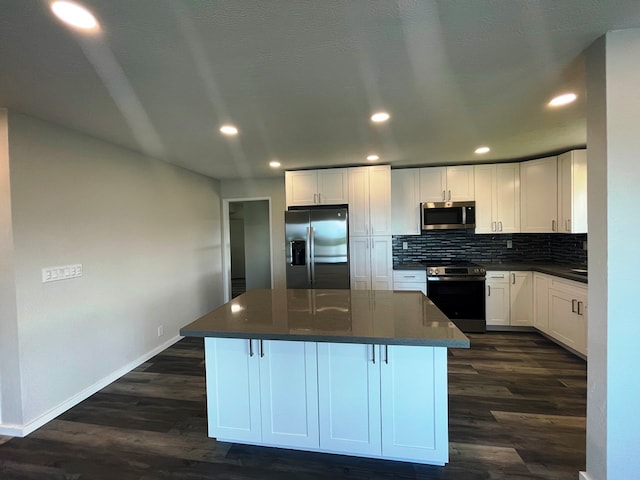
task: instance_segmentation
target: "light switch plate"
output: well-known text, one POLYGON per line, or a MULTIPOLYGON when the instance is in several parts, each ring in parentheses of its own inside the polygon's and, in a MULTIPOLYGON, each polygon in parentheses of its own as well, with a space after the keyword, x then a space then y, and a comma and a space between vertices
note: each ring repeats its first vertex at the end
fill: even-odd
POLYGON ((71 265, 48 267, 42 269, 42 282, 44 283, 78 277, 82 276, 83 273, 82 264, 74 264, 71 265))

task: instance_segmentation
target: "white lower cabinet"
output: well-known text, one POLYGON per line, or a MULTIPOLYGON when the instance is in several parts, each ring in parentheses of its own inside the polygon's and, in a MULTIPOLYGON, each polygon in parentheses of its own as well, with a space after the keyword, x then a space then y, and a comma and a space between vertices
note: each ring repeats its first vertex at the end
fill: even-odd
POLYGON ((315 343, 307 342, 265 341, 241 339, 205 338, 206 364, 207 400, 209 435, 220 440, 294 447, 318 447, 317 365, 315 343))
POLYGON ((366 344, 283 341, 266 341, 239 339, 205 338, 209 436, 226 441, 444 465, 448 460, 447 352, 445 347, 401 346, 385 346, 366 344))
POLYGON ((319 418, 320 422, 320 447, 324 450, 343 453, 381 455, 380 394, 380 376, 379 357, 374 364, 374 352, 378 346, 363 344, 318 343, 319 418))
POLYGON ((533 277, 534 285, 533 284, 534 294, 534 327, 547 334, 549 330, 549 288, 552 277, 545 274, 535 272, 533 277))
POLYGON ((426 295, 426 270, 393 270, 393 290, 416 291, 420 291, 426 295))
POLYGON ((537 272, 534 277, 534 326, 561 344, 582 355, 587 356, 588 323, 588 286, 582 283, 543 274, 537 272))
MULTIPOLYGON (((315 342, 263 341, 262 351, 256 356, 260 363, 260 398, 262 425, 262 441, 267 444, 297 447, 318 447, 317 357, 315 342)), ((254 339, 254 343, 260 351, 260 341, 254 339)))
POLYGON ((487 292, 486 301, 486 318, 488 326, 531 326, 533 321, 533 277, 532 272, 522 271, 488 271, 486 277, 487 292))
POLYGON ((587 355, 587 289, 575 282, 565 282, 557 280, 552 280, 548 293, 549 323, 548 334, 582 355, 587 355))
POLYGON ((381 365, 381 408, 382 430, 382 455, 388 458, 411 459, 433 463, 444 463, 448 461, 448 419, 446 353, 446 348, 400 346, 380 346, 381 365))

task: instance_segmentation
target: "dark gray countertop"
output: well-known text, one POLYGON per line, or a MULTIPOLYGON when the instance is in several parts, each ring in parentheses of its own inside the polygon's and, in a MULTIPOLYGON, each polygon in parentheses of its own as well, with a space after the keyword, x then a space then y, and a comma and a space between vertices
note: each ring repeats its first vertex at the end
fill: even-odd
MULTIPOLYGON (((480 261, 475 263, 483 266, 487 271, 536 271, 583 283, 588 283, 587 275, 578 273, 572 271, 573 268, 586 268, 583 266, 572 266, 552 264, 520 263, 515 262, 505 263, 488 263, 480 261)), ((393 270, 426 270, 425 265, 418 263, 405 263, 403 264, 397 264, 393 266, 393 270)))
POLYGON ((246 338, 270 340, 287 340, 344 343, 366 343, 388 345, 408 345, 456 348, 469 348, 469 340, 422 292, 408 291, 330 290, 282 289, 256 289, 245 293, 182 328, 179 333, 184 336, 203 337, 246 338))

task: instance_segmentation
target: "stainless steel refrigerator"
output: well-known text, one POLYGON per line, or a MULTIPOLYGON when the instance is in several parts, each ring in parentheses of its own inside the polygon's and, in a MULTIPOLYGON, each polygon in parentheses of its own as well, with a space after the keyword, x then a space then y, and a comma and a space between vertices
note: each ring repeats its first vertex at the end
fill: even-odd
POLYGON ((303 288, 346 289, 350 288, 350 280, 348 242, 348 211, 346 207, 331 208, 296 209, 285 211, 286 270, 287 288, 303 288))

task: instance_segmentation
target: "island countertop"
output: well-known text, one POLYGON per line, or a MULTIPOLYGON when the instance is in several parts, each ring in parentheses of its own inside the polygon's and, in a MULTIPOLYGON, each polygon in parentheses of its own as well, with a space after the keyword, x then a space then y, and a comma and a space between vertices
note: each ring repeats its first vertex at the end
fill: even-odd
POLYGON ((469 348, 469 339, 421 292, 408 291, 305 289, 256 289, 245 293, 180 329, 180 335, 194 337, 247 338, 267 340, 286 340, 341 343, 366 343, 386 345, 408 345, 456 348, 469 348))

